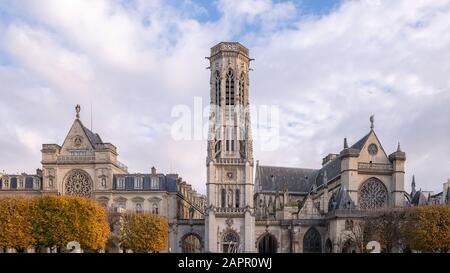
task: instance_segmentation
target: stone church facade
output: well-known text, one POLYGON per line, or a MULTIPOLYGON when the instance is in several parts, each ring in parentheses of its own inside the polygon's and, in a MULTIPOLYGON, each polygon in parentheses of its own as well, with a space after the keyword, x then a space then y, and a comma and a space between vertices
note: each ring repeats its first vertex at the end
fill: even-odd
POLYGON ((344 138, 342 150, 331 153, 323 158, 321 167, 316 169, 295 168, 261 165, 253 160, 253 144, 249 106, 249 75, 251 58, 248 49, 239 43, 222 42, 212 48, 210 58, 210 100, 209 135, 207 143, 206 165, 207 169, 206 196, 199 194, 177 174, 161 174, 153 167, 149 173, 130 174, 127 167, 118 161, 118 149, 84 126, 80 117, 80 107, 76 106, 76 117, 62 145, 54 144, 42 144, 42 168, 34 175, 20 174, 14 175, 0 174, 0 197, 15 195, 37 196, 45 194, 82 196, 94 199, 112 211, 148 212, 161 214, 168 219, 170 230, 166 252, 261 252, 265 253, 350 252, 357 248, 345 240, 354 222, 365 217, 367 211, 386 207, 390 208, 433 203, 450 203, 449 181, 444 184, 443 192, 436 194, 415 189, 415 182, 413 178, 411 194, 404 191, 404 182, 406 154, 401 149, 400 144, 392 151, 385 150, 375 131, 374 117, 370 117, 370 127, 367 134, 350 146, 344 138))

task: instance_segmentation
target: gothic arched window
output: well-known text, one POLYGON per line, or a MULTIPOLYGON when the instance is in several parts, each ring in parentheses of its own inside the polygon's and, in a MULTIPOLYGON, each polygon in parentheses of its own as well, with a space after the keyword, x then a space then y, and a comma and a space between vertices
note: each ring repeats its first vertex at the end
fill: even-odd
POLYGON ((226 233, 223 238, 223 253, 237 253, 239 248, 239 237, 235 232, 231 231, 230 231, 226 233))
POLYGON ((221 206, 222 208, 226 207, 226 191, 227 190, 223 189, 221 191, 221 206))
POLYGON ((370 178, 362 184, 359 192, 360 202, 360 208, 365 209, 374 209, 381 208, 387 205, 388 192, 384 185, 379 179, 375 178, 370 178))
POLYGON ((221 80, 219 71, 216 71, 215 80, 215 104, 219 106, 221 106, 221 80))
POLYGON ((239 208, 240 206, 240 190, 238 189, 236 189, 235 198, 235 204, 236 208, 239 208))
POLYGON ((303 243, 303 253, 320 253, 322 252, 321 245, 321 237, 318 231, 314 228, 310 228, 306 233, 304 236, 303 243))
POLYGON ((230 69, 226 75, 226 105, 231 105, 231 106, 235 105, 234 100, 235 91, 234 86, 234 75, 232 70, 230 69))

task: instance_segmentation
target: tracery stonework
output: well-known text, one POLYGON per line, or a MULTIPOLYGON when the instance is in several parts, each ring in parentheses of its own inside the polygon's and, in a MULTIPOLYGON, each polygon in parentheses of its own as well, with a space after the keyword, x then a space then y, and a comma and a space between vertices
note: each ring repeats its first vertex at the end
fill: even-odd
POLYGON ((92 184, 90 179, 86 173, 80 170, 73 170, 67 177, 65 183, 65 190, 66 194, 76 196, 86 197, 90 197, 92 192, 92 184))
POLYGON ((365 182, 362 186, 360 190, 360 207, 363 209, 373 209, 380 208, 384 207, 387 203, 387 192, 386 188, 382 182, 375 178, 371 178, 365 182))

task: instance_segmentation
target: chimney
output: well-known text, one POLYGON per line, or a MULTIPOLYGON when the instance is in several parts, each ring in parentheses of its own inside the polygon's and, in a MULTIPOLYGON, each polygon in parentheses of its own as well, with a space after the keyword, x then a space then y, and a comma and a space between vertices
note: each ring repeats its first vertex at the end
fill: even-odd
POLYGON ((323 166, 329 162, 337 158, 339 156, 336 154, 328 154, 327 156, 323 158, 322 165, 323 166))
POLYGON ((152 175, 156 175, 156 168, 153 166, 151 169, 151 173, 152 175))

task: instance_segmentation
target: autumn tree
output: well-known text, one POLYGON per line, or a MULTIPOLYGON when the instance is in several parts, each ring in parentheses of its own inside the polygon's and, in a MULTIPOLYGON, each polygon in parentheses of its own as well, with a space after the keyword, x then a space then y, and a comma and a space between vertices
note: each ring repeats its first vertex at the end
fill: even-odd
POLYGON ((403 248, 405 241, 404 228, 407 222, 408 213, 406 208, 390 208, 386 209, 376 210, 370 213, 364 220, 368 228, 366 230, 366 238, 368 242, 374 240, 380 243, 381 249, 388 253, 393 252, 395 248, 403 248))
POLYGON ((411 208, 409 218, 404 230, 406 236, 406 240, 410 248, 418 251, 427 252, 448 252, 450 249, 450 205, 429 205, 411 208))
POLYGON ((158 252, 163 250, 166 248, 168 237, 168 224, 166 218, 156 214, 151 214, 140 213, 136 214, 130 214, 124 215, 125 219, 121 231, 121 238, 122 246, 135 252, 158 252))
POLYGON ((33 224, 33 231, 38 246, 64 248, 69 242, 74 241, 79 242, 82 249, 98 251, 105 248, 109 235, 109 227, 105 209, 94 201, 87 198, 66 196, 62 197, 56 196, 45 196, 37 200, 34 210, 33 224))
POLYGON ((19 252, 23 252, 26 249, 34 246, 35 242, 31 223, 33 204, 33 200, 29 198, 18 197, 14 198, 0 198, 0 248, 12 248, 19 252))

